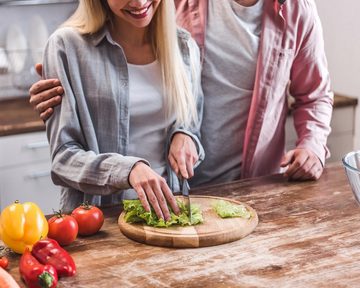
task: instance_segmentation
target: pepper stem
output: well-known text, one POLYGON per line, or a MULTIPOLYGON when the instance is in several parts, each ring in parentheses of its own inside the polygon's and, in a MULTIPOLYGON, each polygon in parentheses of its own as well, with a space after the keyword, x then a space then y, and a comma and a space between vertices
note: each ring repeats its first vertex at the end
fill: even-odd
POLYGON ((48 272, 44 272, 38 276, 39 282, 40 287, 43 288, 48 288, 52 287, 54 279, 54 277, 48 272))

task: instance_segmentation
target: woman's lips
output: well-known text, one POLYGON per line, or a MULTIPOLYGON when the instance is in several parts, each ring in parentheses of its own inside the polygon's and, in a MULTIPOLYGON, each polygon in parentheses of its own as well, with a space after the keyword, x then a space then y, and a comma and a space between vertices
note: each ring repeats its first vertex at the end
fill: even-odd
POLYGON ((125 10, 128 14, 137 19, 141 19, 146 17, 148 14, 149 8, 150 10, 151 5, 150 5, 146 7, 141 9, 135 10, 125 10))

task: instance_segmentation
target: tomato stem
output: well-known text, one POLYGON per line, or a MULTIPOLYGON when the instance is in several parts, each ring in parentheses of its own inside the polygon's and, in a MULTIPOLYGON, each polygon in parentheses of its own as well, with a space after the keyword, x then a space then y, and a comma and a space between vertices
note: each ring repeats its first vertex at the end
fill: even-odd
POLYGON ((88 210, 89 210, 93 207, 88 203, 90 202, 86 201, 84 202, 80 205, 83 209, 88 210))
POLYGON ((63 216, 62 210, 61 209, 57 211, 53 209, 54 216, 56 216, 58 218, 62 218, 63 216))

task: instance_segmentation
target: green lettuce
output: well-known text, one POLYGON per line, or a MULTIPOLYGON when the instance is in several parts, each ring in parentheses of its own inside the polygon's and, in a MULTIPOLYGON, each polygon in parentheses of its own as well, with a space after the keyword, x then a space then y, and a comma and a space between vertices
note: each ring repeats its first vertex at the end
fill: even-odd
POLYGON ((146 211, 139 200, 123 200, 123 203, 125 214, 124 218, 126 222, 131 223, 145 223, 150 226, 159 227, 167 227, 175 225, 185 226, 190 225, 194 225, 198 224, 203 223, 202 211, 199 204, 192 204, 191 207, 192 216, 190 221, 187 208, 185 203, 181 201, 176 201, 180 209, 180 214, 178 215, 175 214, 169 206, 170 215, 171 217, 169 221, 166 221, 157 217, 153 209, 149 212, 146 211))
POLYGON ((243 205, 239 205, 223 200, 218 200, 213 203, 213 207, 217 214, 222 218, 239 217, 243 218, 248 219, 252 216, 251 215, 250 211, 243 205))

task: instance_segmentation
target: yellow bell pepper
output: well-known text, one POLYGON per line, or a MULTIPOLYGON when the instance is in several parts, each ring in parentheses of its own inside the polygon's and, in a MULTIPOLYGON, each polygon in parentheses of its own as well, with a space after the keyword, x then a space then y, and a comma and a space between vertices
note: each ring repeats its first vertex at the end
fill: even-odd
POLYGON ((0 228, 2 241, 15 252, 21 254, 22 254, 28 246, 31 251, 33 245, 39 240, 46 237, 48 232, 48 223, 40 208, 34 202, 26 202, 22 204, 15 200, 15 203, 8 206, 2 211, 0 219, 0 228))

